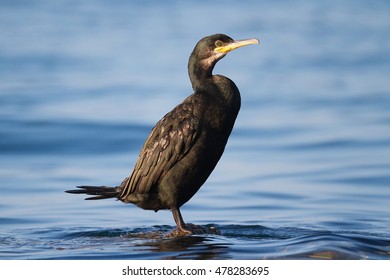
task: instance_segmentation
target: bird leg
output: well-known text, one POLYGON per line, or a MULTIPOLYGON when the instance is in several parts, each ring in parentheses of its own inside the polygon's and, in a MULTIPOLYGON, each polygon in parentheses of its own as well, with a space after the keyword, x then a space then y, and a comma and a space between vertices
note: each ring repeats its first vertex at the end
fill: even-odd
POLYGON ((177 228, 176 230, 178 235, 186 235, 194 233, 190 230, 188 228, 184 221, 180 212, 179 208, 173 208, 171 209, 173 216, 173 217, 177 226, 177 228))

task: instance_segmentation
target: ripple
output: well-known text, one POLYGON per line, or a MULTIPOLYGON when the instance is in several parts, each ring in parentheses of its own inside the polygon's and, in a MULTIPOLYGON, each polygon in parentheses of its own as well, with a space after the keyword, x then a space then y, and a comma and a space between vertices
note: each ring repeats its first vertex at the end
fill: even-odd
POLYGON ((293 227, 279 228, 271 228, 258 225, 233 225, 216 225, 221 231, 222 235, 204 234, 168 238, 166 233, 174 229, 170 226, 159 226, 140 228, 75 228, 71 229, 59 228, 37 229, 24 230, 23 234, 19 233, 19 237, 5 236, 0 239, 0 252, 3 259, 390 259, 390 236, 372 234, 365 232, 340 232, 293 227))
POLYGON ((64 154, 69 155, 95 153, 112 153, 120 151, 127 151, 133 147, 139 147, 151 128, 149 127, 137 124, 120 124, 104 123, 98 124, 93 122, 49 121, 11 120, 7 119, 3 119, 0 129, 0 151, 5 154, 10 154, 15 155, 20 154, 24 155, 33 154, 64 154), (78 143, 77 147, 73 143, 78 143), (93 139, 95 141, 88 141, 93 139))

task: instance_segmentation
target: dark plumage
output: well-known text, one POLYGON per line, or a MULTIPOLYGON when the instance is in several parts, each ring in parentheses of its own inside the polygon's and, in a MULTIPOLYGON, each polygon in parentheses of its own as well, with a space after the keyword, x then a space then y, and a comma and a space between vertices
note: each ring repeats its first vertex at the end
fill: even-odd
POLYGON ((154 127, 141 150, 132 174, 116 187, 102 187, 80 186, 75 190, 65 191, 69 193, 95 195, 89 199, 116 198, 126 203, 132 203, 144 209, 157 211, 163 209, 170 209, 173 214, 179 233, 191 233, 182 218, 179 208, 189 200, 199 189, 210 175, 222 155, 240 108, 240 93, 233 81, 226 77, 219 75, 212 75, 212 71, 217 61, 224 57, 226 53, 239 47, 259 43, 258 39, 235 41, 222 33, 202 38, 195 47, 189 59, 188 70, 194 93, 188 97, 160 120, 154 127))

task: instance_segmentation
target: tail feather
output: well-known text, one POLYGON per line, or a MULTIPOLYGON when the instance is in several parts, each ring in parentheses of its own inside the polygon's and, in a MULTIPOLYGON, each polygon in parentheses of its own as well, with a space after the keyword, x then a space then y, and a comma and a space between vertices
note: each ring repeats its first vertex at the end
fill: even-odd
POLYGON ((96 200, 103 199, 114 198, 118 196, 119 192, 116 187, 96 186, 77 186, 78 189, 64 191, 67 193, 76 194, 80 194, 93 195, 93 197, 89 197, 84 200, 96 200))

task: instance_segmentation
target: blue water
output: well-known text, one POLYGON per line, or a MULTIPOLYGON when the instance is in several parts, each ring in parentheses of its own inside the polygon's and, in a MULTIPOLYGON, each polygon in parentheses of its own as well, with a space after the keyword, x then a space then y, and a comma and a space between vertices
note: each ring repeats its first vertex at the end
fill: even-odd
POLYGON ((389 1, 184 1, 96 1, 86 2, 48 1, 1 1, 0 10, 0 259, 390 259, 390 18, 389 1), (170 211, 146 211, 113 200, 85 201, 82 197, 63 193, 77 185, 116 185, 128 176, 144 140, 157 120, 192 92, 186 70, 188 56, 199 39, 212 33, 225 33, 236 39, 259 37, 261 44, 236 50, 218 63, 215 72, 226 75, 235 81, 242 94, 242 108, 224 155, 213 174, 193 199, 181 208, 185 221, 200 225, 217 227, 222 233, 172 238, 166 236, 175 226, 170 211))

